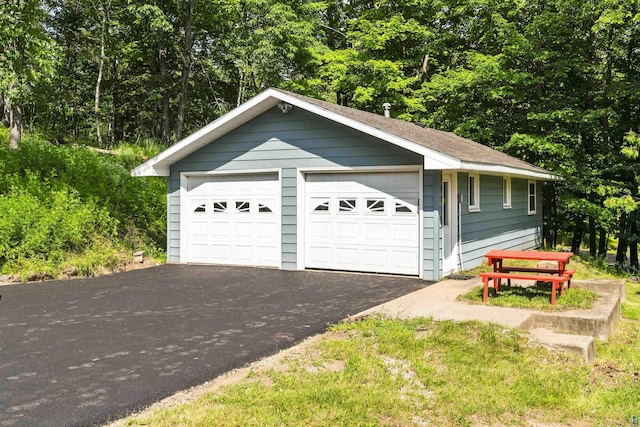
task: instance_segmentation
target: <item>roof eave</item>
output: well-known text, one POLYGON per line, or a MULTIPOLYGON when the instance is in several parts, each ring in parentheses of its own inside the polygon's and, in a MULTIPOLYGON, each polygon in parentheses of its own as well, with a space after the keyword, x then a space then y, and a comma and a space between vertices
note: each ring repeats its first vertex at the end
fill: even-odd
POLYGON ((548 171, 536 171, 501 165, 487 164, 471 162, 461 162, 459 169, 463 170, 493 174, 515 176, 550 181, 560 181, 564 179, 560 176, 548 171))

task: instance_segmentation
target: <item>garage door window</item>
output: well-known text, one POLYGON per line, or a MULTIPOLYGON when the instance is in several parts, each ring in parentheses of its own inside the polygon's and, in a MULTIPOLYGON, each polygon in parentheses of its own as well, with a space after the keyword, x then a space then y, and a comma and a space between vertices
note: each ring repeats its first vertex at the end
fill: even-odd
POLYGON ((227 208, 227 203, 228 202, 224 201, 213 202, 213 213, 222 213, 226 212, 227 208))
POLYGON ((323 200, 318 200, 314 202, 315 207, 313 210, 314 213, 328 213, 329 211, 330 205, 330 201, 325 199, 321 199, 323 200))
POLYGON ((259 204, 259 210, 258 208, 259 213, 270 213, 273 211, 268 206, 261 204, 259 204))
POLYGON ((197 206, 194 211, 196 213, 205 213, 206 211, 206 205, 204 204, 200 204, 202 205, 197 206))
POLYGON ((344 213, 355 213, 357 210, 357 200, 355 199, 340 199, 339 202, 339 212, 344 213))
POLYGON ((236 211, 239 213, 249 213, 250 211, 250 203, 245 201, 237 201, 236 204, 236 211))
POLYGON ((366 212, 369 213, 384 213, 385 209, 385 200, 383 199, 368 199, 366 202, 366 212))
POLYGON ((400 201, 396 201, 395 204, 395 212, 398 213, 402 214, 413 213, 412 207, 405 203, 400 201))

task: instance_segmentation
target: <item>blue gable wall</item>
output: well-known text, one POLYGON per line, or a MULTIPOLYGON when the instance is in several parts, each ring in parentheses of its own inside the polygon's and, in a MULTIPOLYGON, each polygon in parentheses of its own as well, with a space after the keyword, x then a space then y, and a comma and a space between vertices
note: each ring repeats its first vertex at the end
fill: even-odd
POLYGON ((468 173, 458 173, 458 193, 464 195, 461 218, 462 226, 462 246, 464 269, 475 267, 484 261, 484 255, 491 249, 532 249, 540 246, 542 235, 542 181, 537 181, 536 214, 528 216, 528 179, 512 178, 511 185, 512 194, 511 208, 503 208, 502 176, 480 175, 480 212, 468 212, 468 173))
MULTIPOLYGON (((275 107, 172 166, 169 180, 168 251, 168 262, 180 262, 180 176, 181 172, 206 171, 235 171, 277 168, 281 170, 282 190, 282 269, 297 269, 297 168, 326 167, 404 166, 411 165, 421 167, 423 160, 421 156, 297 108, 285 115, 275 107)), ((438 262, 432 262, 439 259, 439 244, 434 244, 434 235, 439 240, 438 215, 434 210, 439 204, 440 171, 424 171, 424 201, 424 278, 433 280, 439 277, 438 262)))

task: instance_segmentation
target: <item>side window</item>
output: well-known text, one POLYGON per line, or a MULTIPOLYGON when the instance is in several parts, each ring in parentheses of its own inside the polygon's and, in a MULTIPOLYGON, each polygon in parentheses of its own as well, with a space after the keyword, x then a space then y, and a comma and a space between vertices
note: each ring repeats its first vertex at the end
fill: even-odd
POLYGON ((528 181, 528 215, 532 215, 536 214, 536 203, 537 205, 536 195, 537 191, 536 190, 536 181, 528 181))
POLYGON ((503 177, 503 209, 507 209, 511 208, 511 177, 503 177))
POLYGON ((468 181, 468 210, 471 212, 475 212, 480 211, 480 178, 478 174, 469 174, 468 181))

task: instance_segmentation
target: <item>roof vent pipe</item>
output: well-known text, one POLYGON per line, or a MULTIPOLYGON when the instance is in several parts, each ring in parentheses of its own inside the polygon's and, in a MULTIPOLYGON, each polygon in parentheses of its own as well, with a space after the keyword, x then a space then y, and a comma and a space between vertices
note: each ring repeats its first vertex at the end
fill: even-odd
POLYGON ((390 116, 391 104, 387 102, 383 103, 382 107, 384 111, 384 116, 387 118, 391 117, 390 116))

